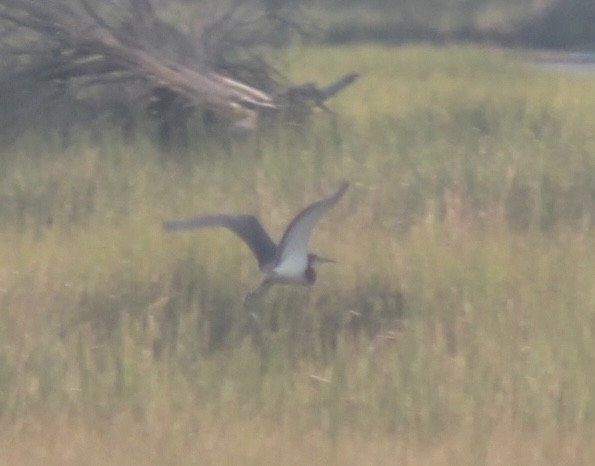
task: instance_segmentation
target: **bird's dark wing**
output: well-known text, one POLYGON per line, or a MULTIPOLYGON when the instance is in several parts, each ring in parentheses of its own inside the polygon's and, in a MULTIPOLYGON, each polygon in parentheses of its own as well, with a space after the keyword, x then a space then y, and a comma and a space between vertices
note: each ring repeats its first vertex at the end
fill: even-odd
POLYGON ((170 232, 201 228, 218 227, 223 227, 229 229, 240 237, 249 247, 257 259, 260 268, 262 269, 268 264, 275 260, 277 251, 277 247, 256 218, 250 215, 212 215, 186 220, 170 222, 164 222, 163 226, 165 230, 170 232))
POLYGON ((280 264, 285 260, 292 257, 307 261, 308 249, 308 241, 313 229, 325 212, 334 206, 341 198, 349 186, 349 182, 345 181, 333 195, 315 202, 304 209, 293 219, 286 229, 278 247, 277 263, 280 264))

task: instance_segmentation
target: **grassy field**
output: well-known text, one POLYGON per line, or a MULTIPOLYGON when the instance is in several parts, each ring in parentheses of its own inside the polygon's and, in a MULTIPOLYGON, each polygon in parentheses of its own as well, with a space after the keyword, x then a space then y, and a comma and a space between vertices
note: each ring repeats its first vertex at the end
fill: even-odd
POLYGON ((595 80, 588 76, 567 76, 534 69, 510 53, 486 48, 448 47, 364 47, 309 49, 291 52, 287 72, 297 80, 329 80, 356 69, 363 77, 331 104, 339 117, 317 114, 310 128, 274 129, 241 141, 199 141, 187 156, 160 156, 145 137, 123 144, 113 132, 83 132, 66 150, 50 130, 28 131, 1 150, 0 190, 0 464, 45 465, 279 464, 524 465, 594 464, 595 458, 595 112, 595 80), (258 283, 257 267, 246 247, 226 231, 163 234, 161 221, 217 211, 253 212, 279 238, 288 219, 307 203, 335 189, 346 178, 353 186, 315 232, 311 248, 339 261, 321 268, 314 288, 273 288, 256 309, 262 325, 257 327, 241 308, 244 294, 258 283))

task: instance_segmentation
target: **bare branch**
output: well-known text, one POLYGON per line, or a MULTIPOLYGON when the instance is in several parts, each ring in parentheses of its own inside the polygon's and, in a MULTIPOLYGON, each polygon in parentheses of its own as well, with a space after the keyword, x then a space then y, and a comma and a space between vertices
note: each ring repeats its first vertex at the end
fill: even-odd
POLYGON ((133 105, 136 98, 153 96, 152 107, 176 124, 188 117, 188 107, 206 108, 235 122, 241 127, 256 127, 259 115, 281 107, 286 108, 295 102, 303 106, 320 105, 355 80, 355 75, 345 76, 328 86, 319 88, 313 84, 298 86, 272 96, 267 91, 280 89, 280 76, 264 57, 249 47, 270 43, 282 30, 295 25, 288 19, 284 19, 271 10, 254 8, 255 3, 235 0, 222 10, 219 3, 212 1, 211 5, 218 10, 217 14, 197 8, 200 20, 190 21, 190 32, 186 32, 163 19, 150 0, 105 0, 101 3, 88 0, 0 0, 0 71, 7 82, 26 84, 36 89, 43 85, 48 85, 48 95, 62 92, 76 98, 93 85, 93 95, 100 95, 96 88, 103 87, 108 91, 120 85, 126 87, 127 105, 133 105))
POLYGON ((101 27, 109 31, 117 38, 120 34, 106 22, 91 6, 88 0, 79 0, 84 10, 95 23, 101 27))

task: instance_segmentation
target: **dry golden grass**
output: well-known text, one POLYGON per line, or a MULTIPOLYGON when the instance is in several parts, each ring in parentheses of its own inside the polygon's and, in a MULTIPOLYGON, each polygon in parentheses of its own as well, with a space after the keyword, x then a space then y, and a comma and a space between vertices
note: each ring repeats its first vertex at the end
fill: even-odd
POLYGON ((5 150, 0 177, 0 464, 383 464, 490 465, 593 464, 595 453, 591 440, 595 427, 595 256, 593 179, 595 86, 585 78, 566 78, 529 69, 500 51, 462 47, 357 48, 308 50, 295 55, 305 65, 293 73, 317 71, 322 81, 357 67, 365 76, 335 104, 341 118, 335 121, 322 114, 310 128, 280 131, 224 145, 211 142, 196 146, 196 154, 169 161, 156 153, 142 137, 131 146, 110 138, 82 140, 65 150, 31 134, 5 150), (257 309, 263 327, 250 326, 241 304, 245 292, 256 284, 256 267, 246 248, 233 235, 215 230, 169 236, 160 230, 162 220, 222 210, 254 212, 277 238, 288 219, 305 204, 334 189, 343 178, 353 181, 349 192, 316 230, 311 249, 339 259, 337 266, 322 267, 313 289, 274 288, 257 309))
POLYGON ((272 423, 258 417, 225 419, 209 414, 202 415, 199 407, 190 411, 174 413, 157 409, 149 416, 141 419, 126 411, 105 419, 75 415, 52 413, 19 420, 16 424, 5 428, 0 436, 0 465, 43 465, 47 466, 90 465, 226 465, 230 464, 295 466, 304 464, 319 465, 431 465, 435 466, 473 464, 496 466, 590 465, 595 454, 592 430, 579 433, 563 432, 550 425, 524 431, 511 424, 498 424, 479 430, 472 426, 449 430, 430 440, 422 441, 409 433, 388 433, 384 431, 342 429, 331 436, 323 430, 299 428, 291 418, 272 423))

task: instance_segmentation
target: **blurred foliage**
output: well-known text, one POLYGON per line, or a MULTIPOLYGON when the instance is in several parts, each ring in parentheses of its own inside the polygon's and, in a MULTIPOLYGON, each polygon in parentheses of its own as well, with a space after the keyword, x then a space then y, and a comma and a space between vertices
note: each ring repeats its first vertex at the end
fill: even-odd
POLYGON ((595 3, 590 0, 404 0, 397 1, 381 0, 363 1, 320 0, 312 2, 321 13, 327 30, 326 39, 332 42, 348 42, 356 40, 403 41, 422 40, 482 40, 494 41, 507 45, 522 45, 536 47, 587 47, 595 45, 595 3))

